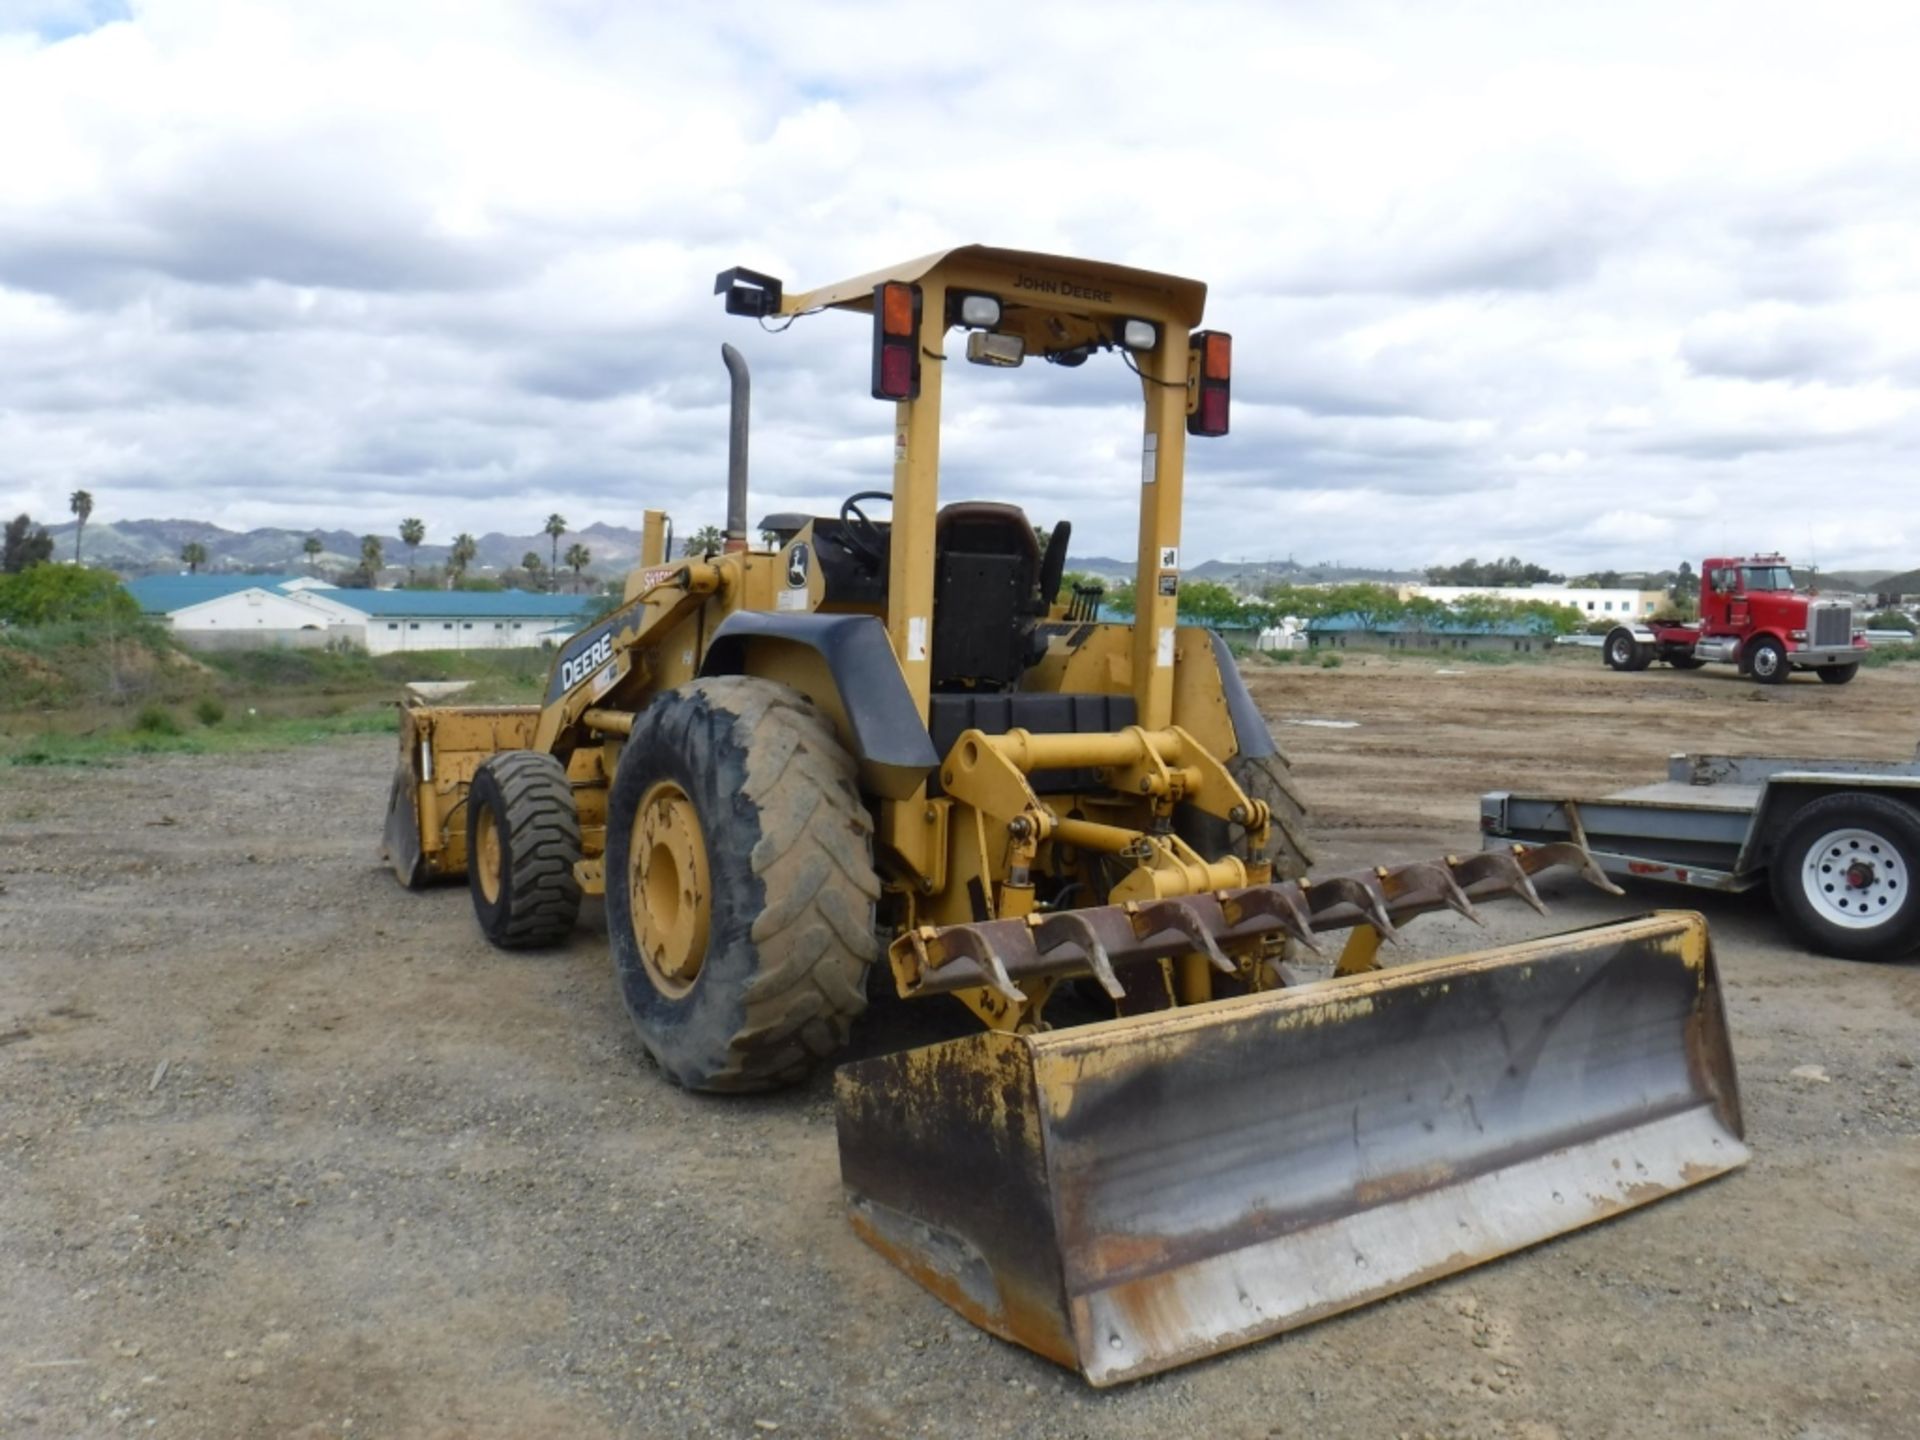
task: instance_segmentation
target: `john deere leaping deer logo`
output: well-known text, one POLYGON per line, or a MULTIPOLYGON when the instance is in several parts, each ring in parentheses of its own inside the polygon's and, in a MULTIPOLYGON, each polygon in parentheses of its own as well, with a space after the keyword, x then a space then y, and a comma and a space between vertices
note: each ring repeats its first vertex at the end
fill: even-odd
POLYGON ((787 583, 791 588, 804 588, 808 582, 810 555, 808 546, 803 542, 794 545, 789 553, 787 569, 787 583))

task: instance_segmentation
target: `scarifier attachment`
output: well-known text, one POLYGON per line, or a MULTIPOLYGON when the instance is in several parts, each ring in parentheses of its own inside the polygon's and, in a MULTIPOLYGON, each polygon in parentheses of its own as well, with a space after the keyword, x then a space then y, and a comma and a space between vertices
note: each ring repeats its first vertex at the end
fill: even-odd
POLYGON ((914 929, 892 942, 892 962, 907 994, 926 996, 984 984, 1011 999, 1020 999, 1016 981, 1091 971, 1114 998, 1121 998, 1113 967, 1188 953, 1204 953, 1215 969, 1231 974, 1237 969, 1225 952, 1278 931, 1318 953, 1316 933, 1368 924, 1396 944, 1400 922, 1445 907, 1478 921, 1473 902, 1513 894, 1546 913, 1529 877, 1551 868, 1570 865, 1590 883, 1614 895, 1622 894, 1577 843, 1554 842, 1332 876, 1245 887, 1155 901, 1128 902, 1041 915, 914 929))
MULTIPOLYGON (((974 1322, 1106 1385, 1179 1365, 1441 1277, 1707 1180, 1745 1162, 1737 1084, 1705 922, 1690 912, 1667 912, 1510 946, 1049 1032, 981 1034, 843 1067, 836 1082, 841 1165, 854 1227, 871 1245, 974 1322)), ((1463 863, 1449 872, 1469 892, 1478 882, 1463 863)))

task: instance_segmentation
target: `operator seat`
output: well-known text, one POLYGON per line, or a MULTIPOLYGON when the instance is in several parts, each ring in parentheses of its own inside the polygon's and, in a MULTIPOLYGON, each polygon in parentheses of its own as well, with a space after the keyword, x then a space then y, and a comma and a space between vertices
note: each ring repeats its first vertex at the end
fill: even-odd
POLYGON ((931 684, 936 691, 1011 689, 1034 659, 1034 626, 1047 609, 1041 597, 1042 558, 1038 541, 1023 509, 1014 504, 972 501, 951 503, 940 510, 936 520, 931 684))

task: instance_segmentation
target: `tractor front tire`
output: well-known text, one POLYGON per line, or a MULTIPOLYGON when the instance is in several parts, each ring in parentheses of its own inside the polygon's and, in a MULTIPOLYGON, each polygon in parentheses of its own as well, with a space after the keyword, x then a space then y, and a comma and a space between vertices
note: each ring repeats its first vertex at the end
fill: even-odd
POLYGON ((576 924, 582 893, 574 868, 582 853, 581 827, 566 770, 553 755, 516 749, 492 756, 476 771, 467 796, 467 875, 476 918, 488 940, 498 947, 515 950, 547 947, 564 942, 576 924))
POLYGON ((1781 643, 1769 637, 1762 637, 1744 655, 1746 668, 1753 679, 1760 683, 1772 685, 1783 684, 1790 678, 1793 668, 1781 643))
POLYGON ((1186 807, 1177 817, 1176 832, 1203 857, 1212 860, 1233 856, 1247 862, 1266 861, 1271 864, 1275 881, 1296 878, 1307 873, 1314 859, 1307 835, 1308 812, 1295 784, 1287 761, 1278 751, 1266 757, 1235 756, 1226 763, 1230 775, 1250 799, 1267 802, 1270 818, 1266 842, 1257 853, 1250 847, 1248 831, 1231 823, 1186 807))
POLYGON ((1818 668, 1817 673, 1821 682, 1831 685, 1844 685, 1850 683, 1857 675, 1860 667, 1857 662, 1834 666, 1825 666, 1818 668))
POLYGON ((609 939, 625 1004, 646 1049, 670 1078, 692 1091, 753 1091, 795 1084, 845 1045, 853 1021, 866 1007, 866 983, 878 949, 872 922, 881 887, 872 862, 872 822, 858 789, 856 765, 819 709, 790 687, 750 676, 700 679, 664 693, 646 708, 624 748, 609 795, 605 875, 609 939))

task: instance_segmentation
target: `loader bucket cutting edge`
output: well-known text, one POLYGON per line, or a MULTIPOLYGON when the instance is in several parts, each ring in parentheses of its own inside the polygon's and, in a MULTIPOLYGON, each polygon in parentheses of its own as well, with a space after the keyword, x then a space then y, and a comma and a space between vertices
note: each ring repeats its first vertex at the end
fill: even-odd
POLYGON ((381 855, 401 882, 410 889, 423 888, 427 870, 420 831, 418 808, 419 779, 412 759, 418 749, 417 727, 412 713, 402 708, 400 731, 400 758, 390 787, 387 814, 383 828, 381 855))
POLYGON ((1106 1385, 1151 1374, 1405 1290, 1705 1181, 1746 1162, 1736 1079, 1705 922, 1691 912, 1666 912, 1511 946, 1035 1035, 988 1032, 842 1067, 835 1085, 842 1170, 853 1224, 864 1239, 971 1320, 1106 1385))

